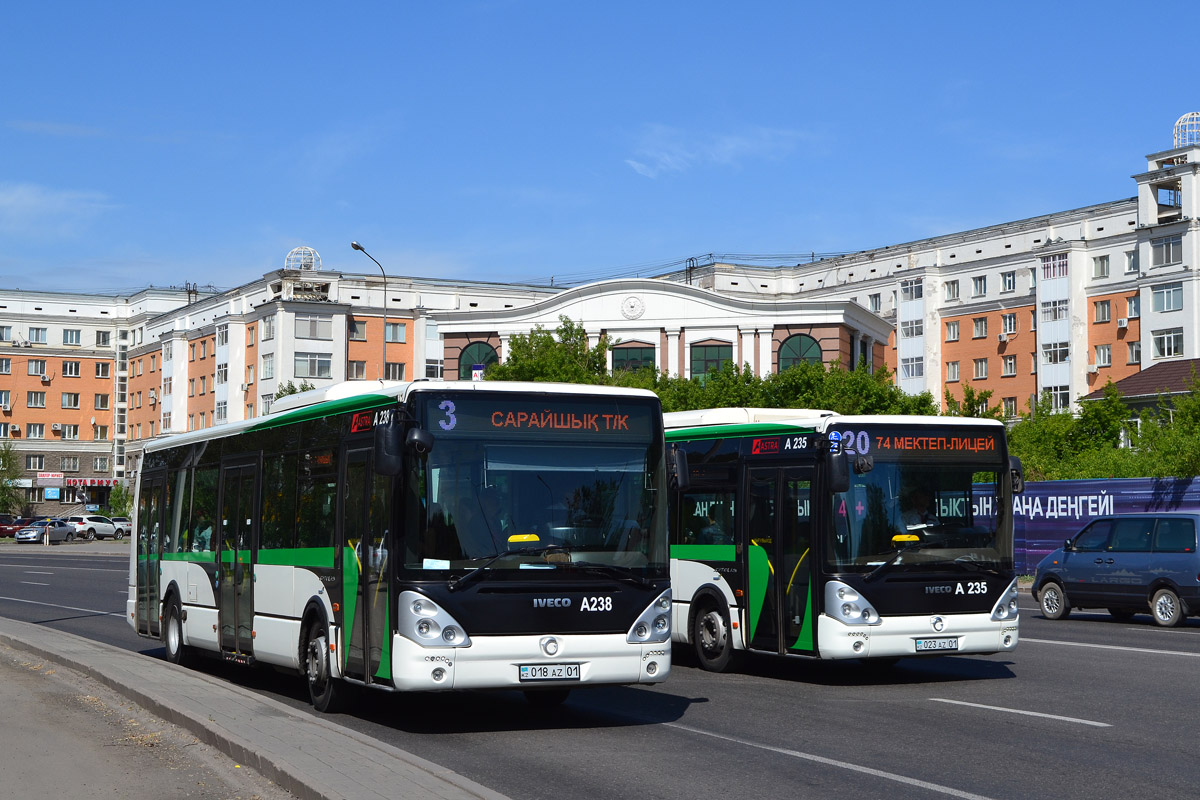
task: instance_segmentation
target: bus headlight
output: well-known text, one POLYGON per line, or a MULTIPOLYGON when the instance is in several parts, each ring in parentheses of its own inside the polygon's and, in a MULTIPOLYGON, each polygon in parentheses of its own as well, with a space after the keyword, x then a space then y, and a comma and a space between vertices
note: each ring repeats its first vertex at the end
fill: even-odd
POLYGON ((670 640, 671 630, 670 616, 666 613, 671 607, 671 590, 667 589, 654 600, 642 613, 627 632, 627 642, 632 644, 653 643, 662 643, 670 640))
POLYGON ((398 601, 398 609, 399 613, 397 631, 403 637, 424 647, 463 647, 470 646, 470 639, 462 625, 436 603, 424 596, 412 591, 404 591, 398 601))
POLYGON ((1015 577, 1008 587, 1003 593, 993 609, 991 616, 992 621, 1016 620, 1018 616, 1018 583, 1015 577))
POLYGON ((832 579, 825 584, 825 604, 826 614, 844 624, 857 626, 866 625, 874 626, 881 624, 880 616, 871 603, 856 590, 847 584, 832 579))

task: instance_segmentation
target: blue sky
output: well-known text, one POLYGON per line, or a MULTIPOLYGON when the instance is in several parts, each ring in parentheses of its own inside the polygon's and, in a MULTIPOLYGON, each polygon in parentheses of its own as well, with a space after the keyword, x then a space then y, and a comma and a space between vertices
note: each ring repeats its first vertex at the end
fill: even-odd
MULTIPOLYGON (((294 245, 315 246, 328 268, 371 273, 376 267, 348 244, 358 239, 392 274, 559 283, 656 270, 706 253, 759 255, 860 250, 1133 196, 1145 153, 1170 148, 1173 121, 1200 106, 1200 92, 1188 92, 1186 48, 1134 3, 917 4, 644 2, 168 3, 8 3, 0 13, 0 75, 0 288, 114 292, 195 282, 231 288, 277 268, 294 245), (1168 38, 1159 48, 1142 37, 1158 29, 1168 38)), ((1199 14, 1175 6, 1172 29, 1189 30, 1199 14)))

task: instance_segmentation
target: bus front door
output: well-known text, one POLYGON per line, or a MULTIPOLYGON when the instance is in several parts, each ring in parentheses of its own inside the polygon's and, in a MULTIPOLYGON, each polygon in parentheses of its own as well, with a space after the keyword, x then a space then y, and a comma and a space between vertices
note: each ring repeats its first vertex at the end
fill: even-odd
POLYGON ((147 636, 158 636, 160 632, 160 535, 163 528, 163 517, 166 482, 165 476, 143 477, 138 498, 136 541, 137 555, 136 596, 137 632, 147 636))
POLYGON ((222 511, 217 535, 217 585, 218 621, 222 654, 228 660, 247 662, 253 660, 253 626, 254 604, 253 551, 257 465, 244 463, 237 465, 222 465, 219 506, 222 511))
POLYGON ((748 526, 744 537, 748 597, 746 602, 749 645, 751 649, 776 653, 812 653, 814 649, 811 592, 811 491, 813 472, 811 467, 790 466, 781 468, 751 468, 748 472, 747 490, 748 526))
POLYGON ((374 473, 372 466, 372 449, 347 449, 342 460, 345 470, 341 503, 343 546, 342 552, 343 592, 347 647, 344 652, 343 673, 367 684, 391 681, 390 638, 389 548, 388 543, 391 479, 374 473))

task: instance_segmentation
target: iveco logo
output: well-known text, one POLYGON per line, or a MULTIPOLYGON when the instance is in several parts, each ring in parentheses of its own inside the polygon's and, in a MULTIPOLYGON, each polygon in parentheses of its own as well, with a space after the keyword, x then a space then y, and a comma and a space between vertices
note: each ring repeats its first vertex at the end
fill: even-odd
POLYGON ((930 624, 934 631, 939 632, 944 631, 945 622, 943 617, 939 616, 930 617, 930 624))
POLYGON ((572 603, 571 599, 566 597, 560 598, 533 598, 533 608, 547 608, 551 607, 560 608, 567 608, 571 607, 572 603))

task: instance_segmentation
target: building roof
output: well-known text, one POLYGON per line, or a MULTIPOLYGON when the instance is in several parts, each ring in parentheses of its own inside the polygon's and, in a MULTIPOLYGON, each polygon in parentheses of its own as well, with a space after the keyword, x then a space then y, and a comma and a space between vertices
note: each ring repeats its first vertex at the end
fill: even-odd
MULTIPOLYGON (((1165 361, 1142 370, 1114 384, 1125 400, 1157 397, 1160 394, 1176 394, 1188 391, 1188 384, 1194 374, 1200 376, 1200 358, 1165 361)), ((1102 387, 1085 396, 1082 400, 1094 400, 1101 399, 1104 393, 1102 387)))

